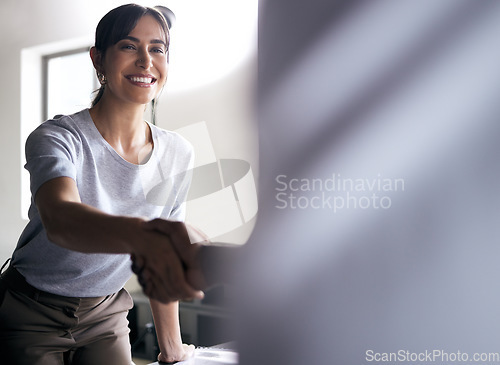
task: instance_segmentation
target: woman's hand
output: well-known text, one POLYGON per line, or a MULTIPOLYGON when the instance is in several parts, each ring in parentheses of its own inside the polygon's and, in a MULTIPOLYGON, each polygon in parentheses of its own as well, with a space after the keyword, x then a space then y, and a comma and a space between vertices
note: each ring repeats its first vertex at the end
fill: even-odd
POLYGON ((213 244, 205 234, 193 226, 179 222, 174 222, 161 219, 156 219, 142 223, 145 229, 160 233, 169 238, 169 241, 181 260, 184 271, 185 279, 190 286, 196 290, 204 290, 213 285, 219 283, 226 283, 230 282, 233 275, 233 264, 240 262, 241 249, 237 249, 232 245, 218 243, 213 244))
POLYGON ((193 345, 182 344, 181 347, 171 349, 166 353, 161 352, 158 356, 158 362, 163 363, 171 364, 180 361, 184 361, 194 356, 195 346, 193 345))
POLYGON ((164 303, 180 300, 199 299, 203 298, 203 293, 197 288, 193 288, 192 284, 187 282, 187 272, 189 272, 194 260, 186 261, 178 248, 185 246, 189 247, 191 246, 185 226, 179 222, 173 222, 162 220, 164 226, 168 226, 168 234, 148 227, 146 222, 141 222, 139 228, 142 232, 141 236, 141 244, 134 245, 131 257, 133 262, 132 269, 137 275, 144 292, 148 297, 164 303))
POLYGON ((143 224, 144 229, 163 235, 170 243, 180 259, 184 270, 184 278, 191 287, 197 290, 203 290, 207 287, 202 270, 200 256, 201 245, 209 243, 208 237, 202 232, 191 225, 162 219, 155 219, 144 223, 143 224))
POLYGON ((180 328, 179 313, 179 302, 162 303, 150 298, 150 304, 151 306, 160 353, 158 360, 164 363, 171 363, 186 360, 194 355, 194 346, 183 344, 180 328))

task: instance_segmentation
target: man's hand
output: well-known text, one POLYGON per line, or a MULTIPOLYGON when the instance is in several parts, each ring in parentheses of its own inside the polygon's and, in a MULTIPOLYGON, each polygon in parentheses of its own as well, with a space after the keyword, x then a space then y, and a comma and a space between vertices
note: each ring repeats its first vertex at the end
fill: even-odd
POLYGON ((179 222, 169 221, 161 219, 155 219, 151 221, 142 223, 145 229, 159 233, 167 237, 182 263, 187 283, 197 290, 203 290, 207 287, 202 270, 200 256, 201 246, 199 242, 204 243, 209 243, 208 237, 199 230, 190 225, 179 222))
MULTIPOLYGON (((161 235, 172 246, 168 246, 174 251, 176 259, 180 260, 181 266, 183 285, 187 285, 191 290, 196 290, 202 295, 201 290, 205 290, 210 286, 219 283, 227 283, 231 281, 232 264, 239 261, 240 249, 231 246, 218 243, 206 245, 209 241, 207 237, 200 231, 191 226, 180 222, 176 222, 159 219, 141 223, 144 229, 150 232, 161 235), (192 243, 190 242, 200 242, 204 244, 192 243)), ((159 282, 149 282, 153 279, 150 274, 142 272, 139 276, 139 280, 144 289, 145 293, 161 302, 166 302, 153 295, 157 290, 161 292, 161 288, 157 286, 167 285, 167 282, 163 283, 159 282)), ((136 260, 136 270, 140 272, 142 268, 148 266, 136 260)), ((178 295, 177 299, 187 299, 178 295)))
MULTIPOLYGON (((132 269, 136 274, 145 294, 149 297, 163 303, 179 300, 202 299, 204 293, 191 284, 188 275, 195 260, 192 256, 186 260, 187 250, 183 246, 190 247, 191 246, 185 226, 179 222, 172 222, 158 219, 159 223, 141 222, 141 228, 144 232, 145 243, 140 245, 131 256, 133 264, 132 269), (163 226, 163 230, 155 229, 156 225, 163 226)), ((195 252, 188 253, 193 256, 195 252)))

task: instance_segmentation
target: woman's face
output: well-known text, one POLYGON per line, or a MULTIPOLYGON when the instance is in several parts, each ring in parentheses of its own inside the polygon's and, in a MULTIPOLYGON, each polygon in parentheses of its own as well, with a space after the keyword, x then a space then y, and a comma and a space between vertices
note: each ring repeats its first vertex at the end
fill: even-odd
POLYGON ((166 36, 157 21, 152 16, 146 15, 139 19, 135 27, 128 36, 107 49, 102 65, 102 70, 107 80, 104 96, 114 98, 126 103, 146 104, 158 95, 166 81, 168 70, 166 36))

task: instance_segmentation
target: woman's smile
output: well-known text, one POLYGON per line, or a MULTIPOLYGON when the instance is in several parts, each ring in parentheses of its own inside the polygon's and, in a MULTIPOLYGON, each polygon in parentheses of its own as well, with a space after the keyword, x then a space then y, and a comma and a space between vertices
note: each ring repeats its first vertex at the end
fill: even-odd
POLYGON ((140 75, 129 75, 125 77, 134 85, 140 87, 149 87, 153 86, 156 82, 157 80, 154 76, 150 75, 142 75, 138 74, 140 75))

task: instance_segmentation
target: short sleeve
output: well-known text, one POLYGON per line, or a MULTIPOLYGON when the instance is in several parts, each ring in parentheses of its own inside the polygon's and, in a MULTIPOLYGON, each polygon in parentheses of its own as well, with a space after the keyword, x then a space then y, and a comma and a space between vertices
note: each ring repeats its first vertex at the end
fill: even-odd
POLYGON ((59 123, 49 123, 54 121, 50 121, 44 123, 31 133, 27 140, 25 148, 26 156, 26 161, 25 168, 30 172, 30 189, 33 196, 34 196, 42 184, 54 178, 61 177, 70 177, 76 181, 76 168, 75 166, 78 154, 78 137, 76 133, 69 128, 59 123))
POLYGON ((180 181, 179 187, 173 208, 170 212, 168 219, 175 221, 184 221, 186 216, 186 208, 189 190, 190 188, 192 179, 194 162, 194 150, 191 144, 186 140, 178 135, 176 135, 178 144, 177 149, 183 152, 179 154, 184 156, 180 159, 185 163, 182 173, 179 173, 180 181))

